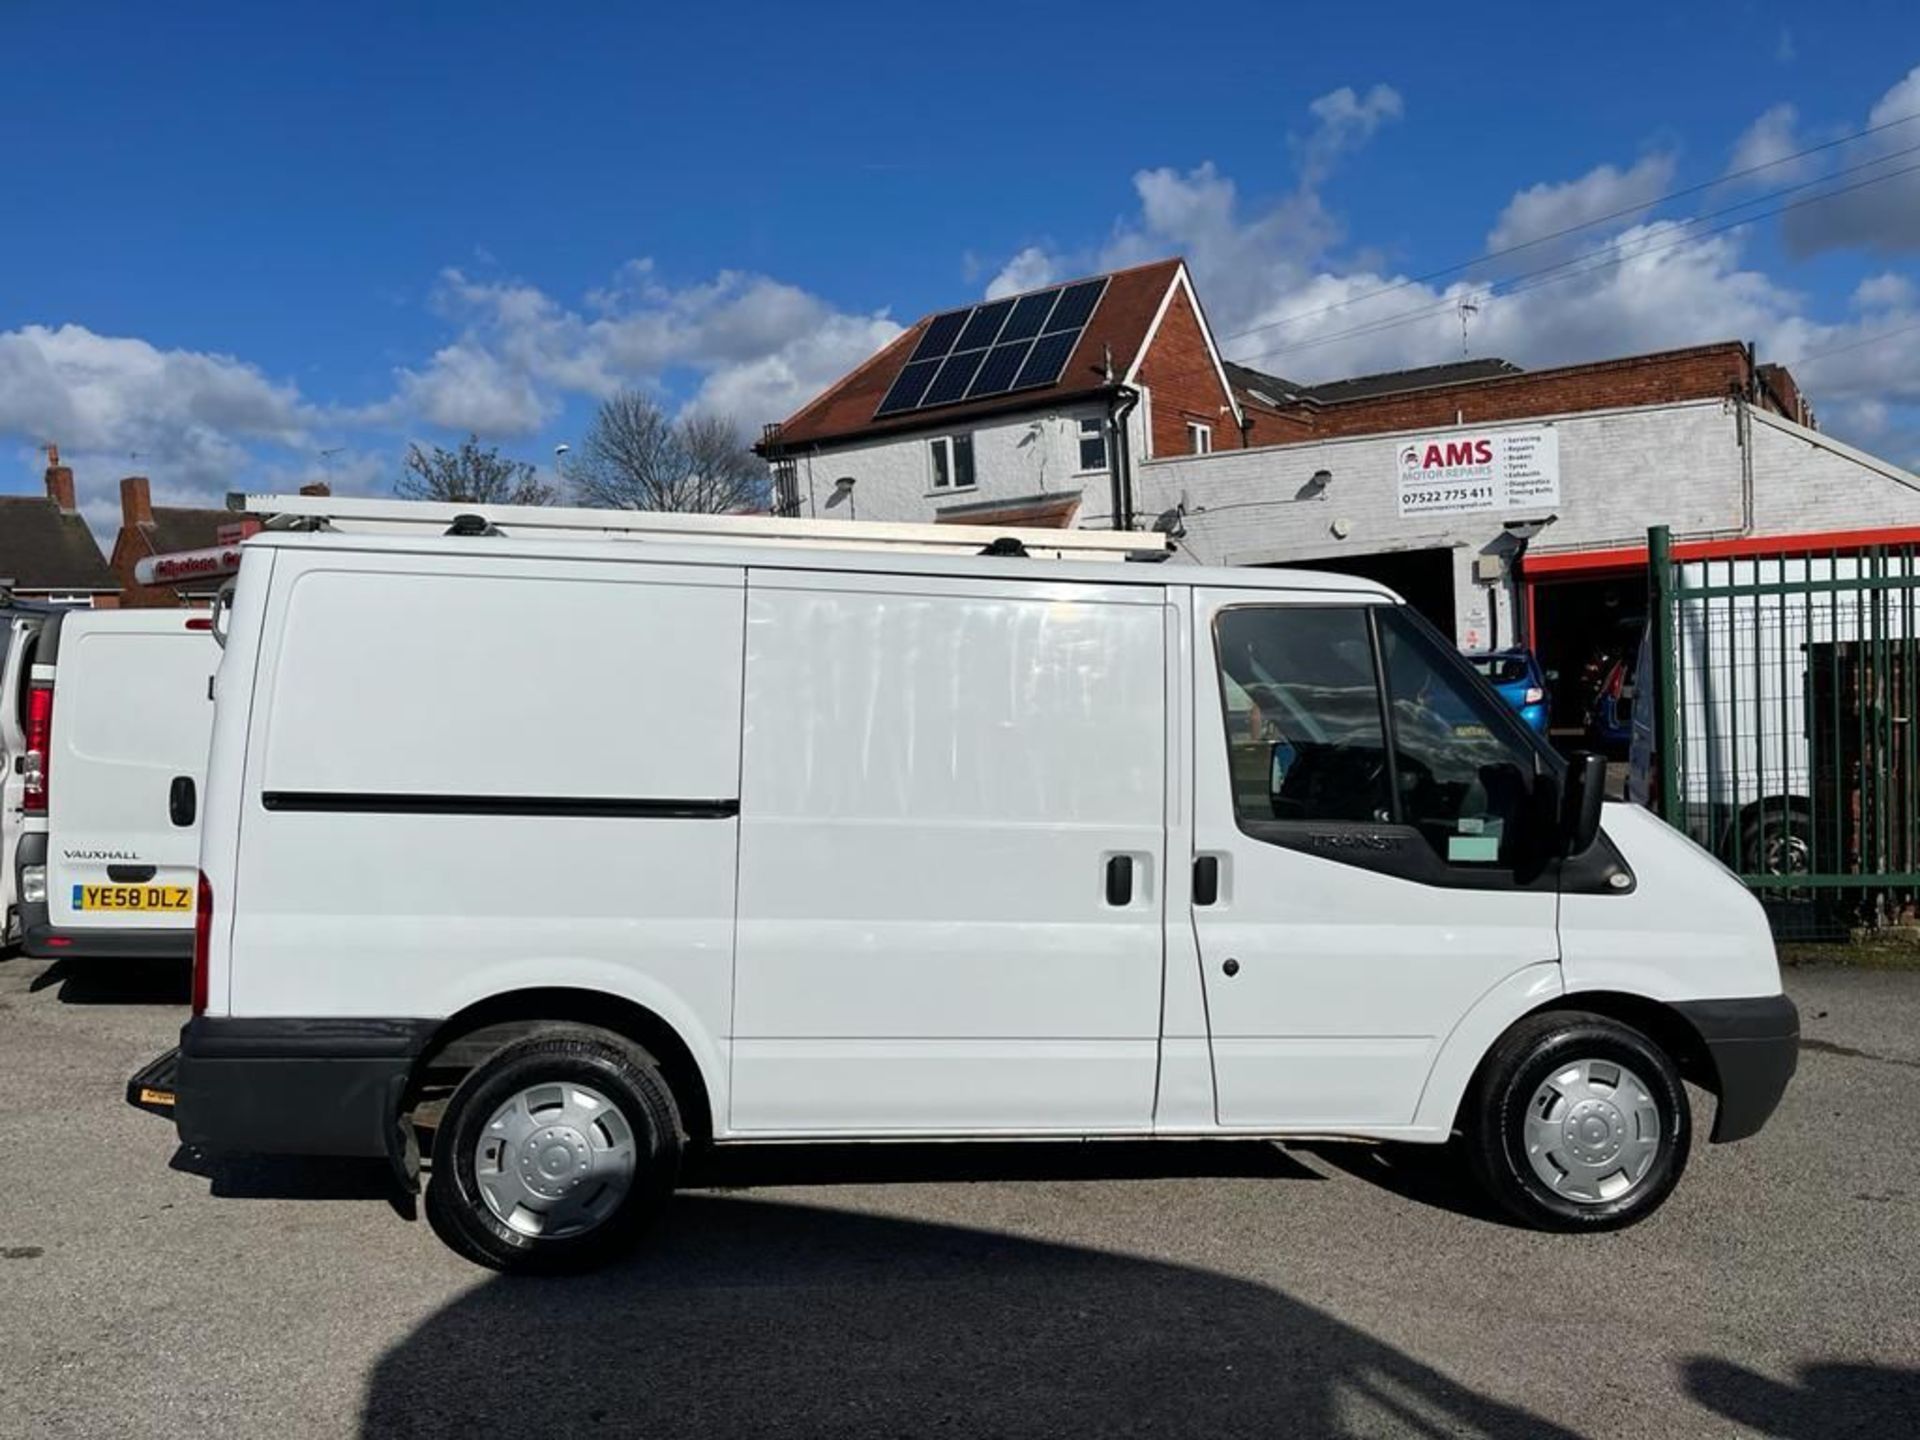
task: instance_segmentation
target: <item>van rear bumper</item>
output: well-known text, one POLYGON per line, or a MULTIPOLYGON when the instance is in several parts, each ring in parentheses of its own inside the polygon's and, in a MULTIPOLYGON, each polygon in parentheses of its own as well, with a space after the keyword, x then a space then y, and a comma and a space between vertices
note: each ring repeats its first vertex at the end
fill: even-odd
POLYGON ((28 957, 44 959, 191 961, 193 938, 191 930, 85 929, 55 927, 41 919, 36 923, 34 911, 44 917, 45 906, 22 905, 22 949, 28 957))
MULTIPOLYGON (((191 926, 162 929, 151 927, 60 927, 52 924, 48 904, 23 902, 18 905, 22 934, 22 949, 29 957, 48 960, 71 959, 190 961, 194 936, 191 926)), ((38 832, 22 836, 16 856, 16 873, 28 865, 47 865, 47 835, 38 832)))
POLYGON ((429 1020, 272 1018, 226 1019, 196 1017, 184 1025, 174 1071, 174 1118, 182 1142, 211 1154, 279 1154, 350 1157, 394 1157, 399 1108, 415 1061, 423 1052, 438 1022, 429 1020))
POLYGON ((1703 1040, 1718 1081, 1718 1103, 1711 1140, 1720 1144, 1747 1138, 1758 1132, 1772 1115, 1796 1069, 1799 1045, 1799 1017, 1794 1004, 1785 994, 1769 997, 1679 1002, 1673 1007, 1693 1025, 1703 1040))

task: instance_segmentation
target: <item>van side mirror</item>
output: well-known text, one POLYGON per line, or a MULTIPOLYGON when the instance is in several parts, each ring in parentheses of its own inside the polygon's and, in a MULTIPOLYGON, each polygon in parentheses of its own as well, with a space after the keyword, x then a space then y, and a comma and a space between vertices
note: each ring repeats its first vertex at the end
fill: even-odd
POLYGON ((1589 751, 1580 751, 1569 757, 1564 787, 1561 815, 1562 850, 1567 857, 1577 856, 1592 847, 1599 835, 1602 805, 1605 798, 1607 762, 1603 755, 1589 751))

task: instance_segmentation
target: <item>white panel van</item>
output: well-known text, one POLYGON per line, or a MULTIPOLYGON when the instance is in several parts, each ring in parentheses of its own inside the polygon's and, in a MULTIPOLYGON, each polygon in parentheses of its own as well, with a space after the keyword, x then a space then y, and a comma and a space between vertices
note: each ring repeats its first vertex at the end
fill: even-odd
POLYGON ((204 613, 157 609, 74 611, 47 618, 37 635, 25 679, 24 820, 16 857, 23 947, 41 959, 186 959, 190 954, 199 845, 198 812, 213 717, 211 678, 220 655, 204 613))
POLYGON ((1794 1071, 1798 1027, 1760 907, 1726 871, 1643 810, 1601 803, 1602 766, 1559 761, 1433 630, 1378 585, 1331 575, 588 535, 555 539, 518 511, 488 508, 484 535, 269 531, 247 542, 219 672, 198 885, 194 1012, 178 1047, 132 1078, 129 1099, 174 1116, 182 1141, 208 1152, 386 1156, 411 1185, 430 1137, 429 1219, 462 1254, 504 1269, 577 1267, 626 1244, 669 1193, 686 1147, 760 1141, 1134 1137, 1341 1137, 1460 1144, 1501 1204, 1541 1228, 1600 1229, 1640 1219, 1668 1195, 1693 1145, 1686 1076, 1717 1094, 1714 1139, 1758 1131, 1794 1071))

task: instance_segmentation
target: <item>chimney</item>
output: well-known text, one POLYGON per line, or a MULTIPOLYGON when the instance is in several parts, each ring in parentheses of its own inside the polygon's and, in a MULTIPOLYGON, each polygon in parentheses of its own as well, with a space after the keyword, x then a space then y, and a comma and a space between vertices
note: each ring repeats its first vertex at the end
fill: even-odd
POLYGON ((303 496, 320 497, 330 497, 331 493, 330 485, 326 482, 311 482, 300 486, 298 493, 303 496))
POLYGON ((74 476, 71 467, 59 464, 57 447, 51 445, 46 448, 49 462, 45 472, 45 482, 48 498, 55 502, 59 510, 65 513, 73 513, 77 511, 74 476))
POLYGON ((122 517, 123 528, 152 527, 154 523, 148 478, 143 476, 128 476, 120 482, 122 517))

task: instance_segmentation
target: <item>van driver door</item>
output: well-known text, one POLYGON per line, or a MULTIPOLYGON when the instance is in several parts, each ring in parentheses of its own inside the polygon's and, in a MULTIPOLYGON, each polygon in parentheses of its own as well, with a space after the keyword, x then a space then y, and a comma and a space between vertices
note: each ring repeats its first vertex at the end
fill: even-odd
POLYGON ((1357 595, 1196 589, 1193 610, 1195 790, 1193 925, 1204 971, 1219 1123, 1228 1126, 1311 1129, 1410 1124, 1440 1044, 1481 995, 1517 970, 1559 960, 1553 867, 1543 865, 1536 775, 1544 759, 1513 718, 1432 629, 1404 608, 1357 595))

